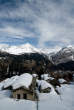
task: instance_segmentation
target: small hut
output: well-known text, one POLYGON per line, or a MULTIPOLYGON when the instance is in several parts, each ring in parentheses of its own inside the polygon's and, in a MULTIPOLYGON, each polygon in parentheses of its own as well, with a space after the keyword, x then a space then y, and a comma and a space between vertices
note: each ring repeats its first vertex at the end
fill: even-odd
POLYGON ((20 99, 33 100, 31 101, 37 100, 35 92, 32 91, 28 89, 23 87, 19 87, 19 88, 12 91, 12 97, 15 99, 20 99))
POLYGON ((12 97, 17 99, 21 99, 34 100, 32 101, 37 100, 35 89, 36 87, 36 78, 29 74, 23 74, 25 75, 20 75, 22 76, 21 79, 17 80, 14 84, 13 86, 12 97))
POLYGON ((3 87, 3 88, 7 90, 11 90, 12 95, 11 96, 12 98, 19 99, 35 100, 38 100, 36 94, 35 90, 36 86, 36 77, 34 77, 30 74, 29 73, 25 73, 19 76, 16 76, 9 78, 6 80, 5 79, 5 83, 3 87))
POLYGON ((39 91, 42 93, 47 93, 51 92, 51 90, 52 86, 47 82, 44 80, 38 80, 37 82, 39 91))

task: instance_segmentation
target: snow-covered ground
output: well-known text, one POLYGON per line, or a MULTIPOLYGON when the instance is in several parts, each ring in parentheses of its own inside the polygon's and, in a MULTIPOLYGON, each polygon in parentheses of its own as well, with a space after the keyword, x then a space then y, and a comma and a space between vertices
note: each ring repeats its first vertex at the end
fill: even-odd
MULTIPOLYGON (((39 94, 40 99, 39 104, 39 110, 74 110, 74 84, 73 82, 69 85, 62 85, 59 89, 59 87, 56 88, 60 91, 61 95, 60 96, 55 93, 55 95, 53 92, 46 94, 47 93, 43 94, 39 94)), ((10 94, 10 91, 0 91, 0 110, 36 110, 36 102, 24 100, 22 100, 19 101, 9 98, 10 94)))

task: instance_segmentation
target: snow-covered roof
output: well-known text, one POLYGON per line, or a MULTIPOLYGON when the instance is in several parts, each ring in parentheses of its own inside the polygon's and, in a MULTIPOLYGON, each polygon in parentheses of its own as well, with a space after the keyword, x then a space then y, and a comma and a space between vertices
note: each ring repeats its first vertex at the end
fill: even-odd
POLYGON ((23 86, 24 87, 29 88, 30 84, 31 86, 32 80, 32 75, 31 75, 27 73, 26 73, 22 75, 12 84, 13 89, 15 89, 19 88, 23 86))
POLYGON ((27 73, 25 73, 19 76, 17 76, 17 75, 10 78, 8 78, 0 83, 0 87, 2 90, 2 86, 4 88, 9 88, 7 87, 12 86, 14 90, 15 89, 22 87, 29 88, 30 84, 31 86, 32 80, 33 78, 31 74, 27 73))
POLYGON ((51 88, 52 87, 50 83, 49 83, 44 80, 37 80, 38 86, 41 86, 41 89, 45 89, 50 87, 51 88))
POLYGON ((42 91, 43 90, 49 88, 51 88, 51 94, 54 94, 52 95, 56 94, 56 93, 53 86, 51 84, 44 80, 37 80, 38 86, 41 86, 42 91))
POLYGON ((62 83, 66 82, 66 80, 65 80, 61 78, 60 77, 59 82, 62 83))
POLYGON ((16 75, 17 76, 10 77, 12 78, 7 78, 4 82, 4 88, 6 88, 10 86, 12 86, 12 84, 20 77, 16 75))
POLYGON ((42 79, 46 80, 50 79, 51 80, 55 79, 52 77, 48 75, 50 74, 42 74, 41 77, 42 79))
POLYGON ((37 77, 39 75, 35 74, 32 74, 33 77, 37 77))
POLYGON ((49 78, 48 74, 42 74, 41 77, 42 79, 46 80, 50 79, 49 78))

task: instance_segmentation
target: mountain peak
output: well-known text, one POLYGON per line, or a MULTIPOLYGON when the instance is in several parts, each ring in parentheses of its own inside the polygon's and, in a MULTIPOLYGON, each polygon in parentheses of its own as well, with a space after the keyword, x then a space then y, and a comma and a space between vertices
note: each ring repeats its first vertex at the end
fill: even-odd
POLYGON ((27 44, 23 44, 18 46, 12 46, 2 45, 0 46, 0 50, 6 52, 13 54, 17 54, 16 55, 24 53, 35 53, 40 52, 40 50, 34 47, 29 43, 25 43, 27 44))
POLYGON ((30 43, 26 42, 28 43, 24 44, 26 47, 33 47, 30 43))
POLYGON ((55 54, 51 56, 52 61, 54 64, 65 63, 69 61, 74 61, 74 47, 70 46, 68 46, 63 48, 55 54))

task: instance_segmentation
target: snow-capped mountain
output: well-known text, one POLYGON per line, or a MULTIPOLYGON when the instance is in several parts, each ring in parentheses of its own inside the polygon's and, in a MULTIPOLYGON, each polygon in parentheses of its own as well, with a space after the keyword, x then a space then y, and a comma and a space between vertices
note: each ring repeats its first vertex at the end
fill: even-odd
POLYGON ((50 56, 50 59, 54 64, 65 63, 69 61, 74 61, 74 47, 70 46, 63 48, 58 52, 57 53, 50 56))
POLYGON ((69 61, 74 61, 74 47, 71 46, 65 47, 61 49, 61 47, 57 47, 50 49, 52 48, 47 48, 43 49, 41 48, 37 48, 28 43, 26 44, 25 44, 17 46, 8 46, 10 45, 3 44, 1 45, 0 43, 0 51, 2 52, 6 52, 10 54, 19 55, 26 54, 24 53, 30 54, 28 53, 32 54, 30 53, 36 53, 43 54, 49 57, 49 59, 52 63, 58 65, 56 64, 65 63, 69 61))
POLYGON ((25 44, 17 46, 10 46, 6 44, 0 44, 0 51, 7 52, 8 53, 17 55, 27 53, 41 53, 45 54, 49 56, 51 56, 52 52, 54 54, 62 48, 56 46, 55 48, 37 48, 28 43, 25 44))
POLYGON ((17 55, 19 54, 28 53, 40 53, 41 52, 40 49, 38 49, 32 46, 31 44, 27 43, 28 44, 24 44, 19 46, 12 46, 4 45, 0 45, 0 50, 6 52, 17 55))

